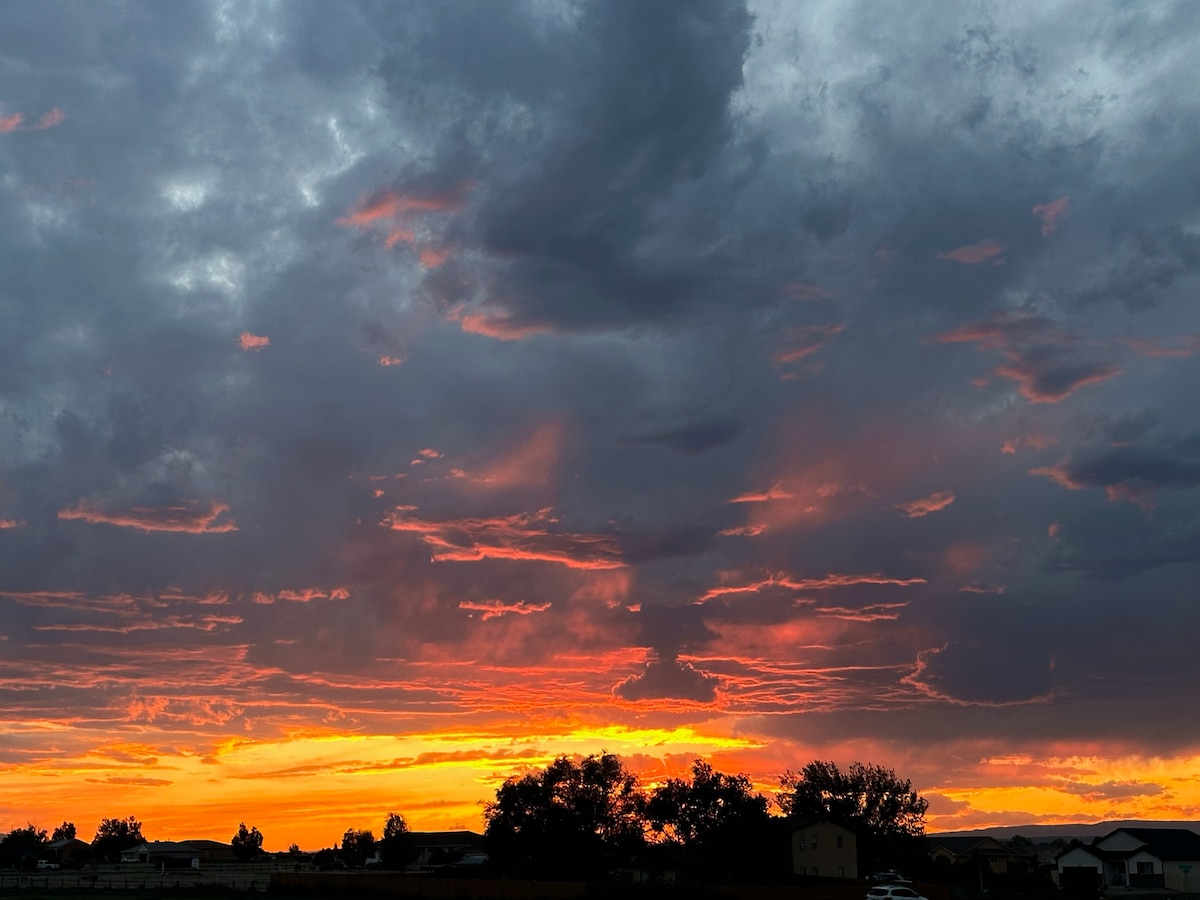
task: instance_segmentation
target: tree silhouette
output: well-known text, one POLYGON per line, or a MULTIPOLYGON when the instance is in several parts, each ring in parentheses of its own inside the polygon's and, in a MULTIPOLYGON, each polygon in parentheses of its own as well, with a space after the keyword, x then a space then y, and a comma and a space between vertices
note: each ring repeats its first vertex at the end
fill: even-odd
POLYGON ((384 826, 382 838, 379 842, 381 862, 384 867, 394 869, 402 867, 413 859, 412 847, 409 829, 406 821, 402 815, 394 812, 389 812, 384 826))
POLYGON ((69 821, 65 821, 55 829, 50 839, 52 842, 67 839, 75 839, 77 832, 75 824, 69 821))
POLYGON ((239 826, 238 830, 231 840, 232 851, 237 859, 241 861, 247 861, 255 858, 261 853, 264 837, 256 827, 247 828, 243 821, 239 826))
POLYGON ((816 815, 825 816, 848 827, 856 833, 860 867, 875 868, 903 863, 924 833, 924 815, 929 804, 912 789, 911 781, 899 779, 893 770, 880 766, 855 762, 844 773, 832 762, 812 761, 798 774, 789 771, 783 776, 778 801, 786 816, 794 818, 816 815))
POLYGON ((372 830, 363 830, 347 829, 343 836, 341 847, 341 858, 346 865, 353 867, 360 867, 364 865, 367 859, 374 854, 375 846, 375 840, 372 830))
POLYGON ((32 868, 36 866, 36 861, 46 854, 47 832, 29 823, 26 827, 12 830, 0 841, 0 865, 7 867, 23 867, 32 868))
POLYGON ((141 825, 132 815, 126 819, 114 818, 103 818, 91 843, 94 851, 99 858, 112 860, 122 852, 141 843, 145 840, 142 834, 141 825))
POLYGON ((588 756, 579 763, 561 755, 542 771, 508 779, 496 792, 496 801, 487 803, 484 812, 486 823, 485 840, 493 860, 509 874, 558 878, 594 878, 604 874, 616 861, 628 858, 644 845, 644 795, 636 776, 626 770, 617 755, 605 753, 588 756))
POLYGON ((753 791, 749 777, 743 774, 727 775, 717 771, 705 761, 698 759, 692 765, 692 780, 669 779, 652 792, 646 807, 646 819, 660 841, 674 848, 684 876, 693 880, 730 882, 759 879, 773 868, 766 858, 773 846, 769 833, 768 799, 753 791))

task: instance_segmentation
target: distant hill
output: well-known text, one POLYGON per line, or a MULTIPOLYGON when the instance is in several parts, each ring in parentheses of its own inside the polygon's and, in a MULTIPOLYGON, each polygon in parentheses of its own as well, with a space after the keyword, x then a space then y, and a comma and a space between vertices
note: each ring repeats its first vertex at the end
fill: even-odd
POLYGON ((1035 824, 928 833, 927 837, 934 838, 941 836, 989 836, 1001 840, 1008 840, 1015 836, 1020 835, 1036 842, 1050 842, 1060 838, 1067 840, 1076 839, 1087 841, 1122 827, 1153 828, 1185 828, 1200 833, 1200 821, 1116 820, 1093 823, 1041 825, 1035 824))

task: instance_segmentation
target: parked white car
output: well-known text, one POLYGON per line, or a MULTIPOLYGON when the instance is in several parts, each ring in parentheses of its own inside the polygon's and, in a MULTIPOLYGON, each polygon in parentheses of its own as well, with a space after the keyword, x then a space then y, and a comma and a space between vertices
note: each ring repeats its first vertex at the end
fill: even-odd
POLYGON ((866 900, 928 900, 915 892, 912 888, 902 885, 882 885, 870 888, 866 895, 866 900))

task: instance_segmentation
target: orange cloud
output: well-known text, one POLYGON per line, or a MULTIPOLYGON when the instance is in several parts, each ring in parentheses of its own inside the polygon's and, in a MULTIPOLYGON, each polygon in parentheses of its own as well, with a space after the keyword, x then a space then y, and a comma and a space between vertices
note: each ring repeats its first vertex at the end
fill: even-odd
POLYGON ((386 190, 364 198, 347 215, 334 220, 339 226, 364 228, 385 219, 393 219, 409 212, 446 212, 460 210, 465 202, 465 194, 470 185, 465 183, 450 192, 425 196, 407 195, 395 190, 386 190))
POLYGON ((459 601, 458 608, 467 610, 483 612, 481 618, 485 621, 512 613, 519 615, 528 615, 549 609, 553 605, 549 602, 539 604, 520 601, 513 603, 507 603, 497 600, 480 602, 470 601, 459 601))
POLYGON ((909 586, 927 583, 923 578, 900 579, 888 577, 877 572, 866 574, 831 573, 820 578, 794 579, 782 573, 773 574, 764 579, 743 584, 718 586, 710 589, 693 603, 701 604, 716 598, 735 594, 756 593, 765 589, 776 588, 798 591, 816 591, 861 585, 909 586))
POLYGON ((983 263, 991 260, 995 265, 1003 262, 1003 255, 1007 249, 1006 245, 992 239, 986 239, 976 243, 959 247, 950 251, 938 254, 938 259, 948 260, 965 265, 973 265, 983 263))
POLYGON ((789 500, 794 499, 793 495, 784 489, 778 482, 766 491, 758 492, 750 492, 736 496, 725 502, 730 504, 757 503, 779 500, 789 500))
POLYGON ((549 483, 559 466, 564 436, 564 428, 561 422, 549 422, 538 427, 531 436, 507 453, 483 467, 470 477, 470 483, 498 490, 533 487, 549 483))
POLYGON ((955 495, 951 490, 942 492, 936 492, 926 497, 911 501, 907 503, 896 504, 895 508, 900 509, 910 518, 922 517, 946 508, 955 501, 955 495))
POLYGON ((259 351, 270 345, 270 340, 268 336, 264 335, 255 335, 249 332, 244 332, 240 334, 238 341, 241 348, 246 351, 259 351))
POLYGON ((8 133, 20 130, 43 130, 57 126, 65 119, 65 115, 60 108, 54 107, 39 118, 34 125, 25 125, 25 116, 19 112, 7 117, 0 118, 0 133, 8 133))
POLYGON ((1028 446, 1040 451, 1059 442, 1056 437, 1037 434, 1028 434, 1005 440, 1001 447, 1001 453, 1015 455, 1018 449, 1023 446, 1028 446))
POLYGON ((402 358, 386 355, 380 357, 379 361, 379 365, 383 367, 392 367, 402 365, 406 361, 402 358))
POLYGON ((429 247, 424 247, 419 252, 419 260, 422 266, 426 268, 437 268, 444 264, 449 255, 449 251, 444 248, 437 249, 429 247))
POLYGON ((40 130, 54 127, 62 123, 65 119, 65 115, 60 108, 54 107, 40 118, 34 129, 40 130))
POLYGON ((1035 205, 1032 209, 1032 214, 1042 220, 1041 231, 1043 236, 1047 236, 1054 232, 1065 220, 1069 211, 1069 197, 1065 196, 1048 203, 1035 205))
POLYGON ((791 346, 776 353, 773 358, 774 365, 778 368, 796 363, 817 352, 824 347, 827 338, 841 333, 845 326, 841 323, 829 323, 825 324, 806 326, 790 330, 784 341, 791 346))
POLYGON ((414 233, 411 229, 405 228, 398 228, 389 232, 385 240, 385 247, 392 248, 402 242, 411 245, 415 245, 416 238, 414 233))
POLYGON ((519 322, 511 313, 504 312, 484 313, 464 313, 459 309, 451 312, 447 317, 449 321, 458 321, 462 331, 506 341, 522 340, 535 335, 551 332, 550 326, 542 323, 519 322))
POLYGON ((403 517, 401 508, 380 523, 392 530, 414 533, 433 549, 432 560, 466 562, 487 559, 520 560, 557 563, 573 569, 612 569, 625 567, 619 547, 612 537, 555 531, 550 527, 557 523, 547 508, 536 513, 486 518, 473 517, 437 521, 403 517))
POLYGON ((23 526, 26 524, 24 520, 0 519, 0 530, 4 530, 15 529, 23 526))
POLYGON ((995 373, 1018 382, 1018 394, 1035 403, 1056 403, 1065 399, 1084 386, 1105 381, 1123 372, 1120 367, 1097 361, 1081 360, 1075 355, 1075 349, 1080 343, 1077 337, 1045 317, 1011 312, 998 312, 981 321, 971 323, 929 338, 938 343, 976 342, 980 348, 1001 351, 1009 362, 996 367, 995 373))
POLYGON ((223 533, 238 530, 235 520, 227 518, 223 521, 219 521, 229 509, 228 504, 212 501, 205 510, 195 501, 184 501, 174 506, 158 507, 134 507, 126 511, 107 511, 91 506, 82 501, 75 506, 59 511, 58 518, 66 520, 79 520, 94 524, 103 524, 132 528, 146 532, 223 533))

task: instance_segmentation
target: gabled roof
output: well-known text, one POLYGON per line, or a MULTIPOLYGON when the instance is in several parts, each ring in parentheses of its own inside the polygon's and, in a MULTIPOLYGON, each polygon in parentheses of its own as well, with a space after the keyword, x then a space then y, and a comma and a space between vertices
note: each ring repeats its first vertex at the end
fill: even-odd
POLYGON ((91 847, 88 843, 75 838, 63 838, 56 841, 48 842, 47 847, 54 849, 62 849, 72 845, 77 845, 91 847))
POLYGON ((457 830, 453 831, 427 832, 410 832, 408 838, 410 845, 421 847, 473 847, 482 846, 483 835, 467 830, 457 830))
POLYGON ((826 824, 835 826, 844 830, 852 834, 855 834, 854 830, 845 825, 833 818, 822 815, 812 815, 798 818, 789 818, 785 820, 788 828, 791 831, 801 828, 805 828, 817 824, 826 824))
POLYGON ((926 837, 926 844, 930 852, 943 848, 957 856, 966 854, 977 848, 998 852, 1002 850, 1008 851, 998 840, 989 835, 945 836, 932 835, 926 837), (1000 845, 999 849, 984 845, 989 845, 989 842, 1000 845))
POLYGON ((1200 861, 1200 834, 1186 828, 1156 828, 1124 827, 1115 830, 1099 840, 1105 840, 1113 834, 1122 833, 1129 834, 1143 843, 1144 848, 1161 860, 1168 861, 1200 861))

